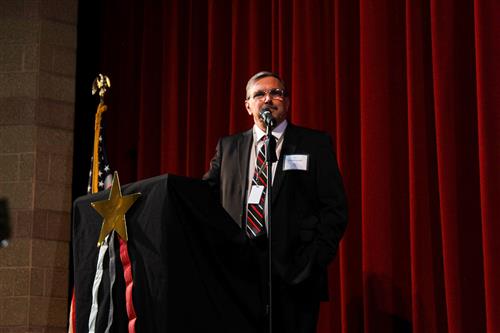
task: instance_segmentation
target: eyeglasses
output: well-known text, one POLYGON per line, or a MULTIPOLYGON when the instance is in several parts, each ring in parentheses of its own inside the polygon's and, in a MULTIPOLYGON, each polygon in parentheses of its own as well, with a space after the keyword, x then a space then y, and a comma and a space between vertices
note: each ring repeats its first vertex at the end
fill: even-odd
POLYGON ((285 90, 278 88, 272 88, 274 89, 256 91, 251 97, 255 100, 264 100, 267 94, 268 95, 270 99, 283 100, 286 95, 285 90))

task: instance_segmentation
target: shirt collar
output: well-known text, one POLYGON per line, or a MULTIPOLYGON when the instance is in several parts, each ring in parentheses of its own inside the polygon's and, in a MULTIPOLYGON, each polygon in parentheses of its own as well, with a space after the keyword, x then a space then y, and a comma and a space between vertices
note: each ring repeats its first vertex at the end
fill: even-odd
MULTIPOLYGON (((280 141, 282 137, 287 126, 287 120, 285 119, 284 121, 280 123, 277 127, 272 130, 272 135, 277 139, 275 140, 280 141)), ((258 126, 254 124, 253 129, 253 134, 254 142, 259 142, 262 138, 262 137, 266 135, 266 132, 262 131, 258 126)))

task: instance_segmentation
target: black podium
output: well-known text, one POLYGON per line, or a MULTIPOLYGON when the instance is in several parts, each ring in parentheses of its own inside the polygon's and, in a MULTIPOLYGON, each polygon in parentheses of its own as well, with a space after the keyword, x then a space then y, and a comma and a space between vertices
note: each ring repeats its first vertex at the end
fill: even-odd
MULTIPOLYGON (((255 259, 242 231, 217 202, 207 185, 203 181, 170 175, 165 175, 122 186, 123 195, 141 192, 141 196, 126 214, 129 241, 128 246, 134 283, 133 302, 137 316, 136 332, 181 332, 185 333, 206 331, 250 333, 258 332, 257 323, 262 321, 263 307, 257 284, 258 273, 250 269, 255 259)), ((92 286, 98 254, 97 242, 102 222, 101 216, 91 207, 90 202, 108 199, 109 191, 99 193, 78 198, 74 203, 73 218, 73 248, 77 325, 77 332, 87 332, 92 293, 92 286)), ((127 332, 127 320, 123 274, 119 258, 117 258, 116 273, 117 278, 113 292, 114 310, 112 332, 127 332)), ((104 310, 109 300, 109 281, 104 278, 99 293, 99 302, 104 310)), ((98 313, 96 332, 103 332, 107 321, 107 310, 98 313)), ((119 243, 115 241, 116 252, 119 243)))

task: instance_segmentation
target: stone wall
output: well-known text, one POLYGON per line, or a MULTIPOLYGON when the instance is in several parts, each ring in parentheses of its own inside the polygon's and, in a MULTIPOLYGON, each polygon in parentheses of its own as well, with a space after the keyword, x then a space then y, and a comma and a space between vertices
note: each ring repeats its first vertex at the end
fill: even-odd
POLYGON ((15 332, 66 332, 67 313, 71 194, 75 81, 77 0, 0 0, 0 196, 9 200, 13 234, 9 247, 0 250, 0 333, 15 332))

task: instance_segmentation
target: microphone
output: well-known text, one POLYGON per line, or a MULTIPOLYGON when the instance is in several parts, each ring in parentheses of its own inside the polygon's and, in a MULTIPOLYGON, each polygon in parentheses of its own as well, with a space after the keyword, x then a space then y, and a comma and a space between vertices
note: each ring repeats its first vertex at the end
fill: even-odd
POLYGON ((260 117, 265 123, 268 127, 273 128, 276 126, 276 121, 273 117, 271 111, 269 107, 264 107, 260 112, 260 117))

